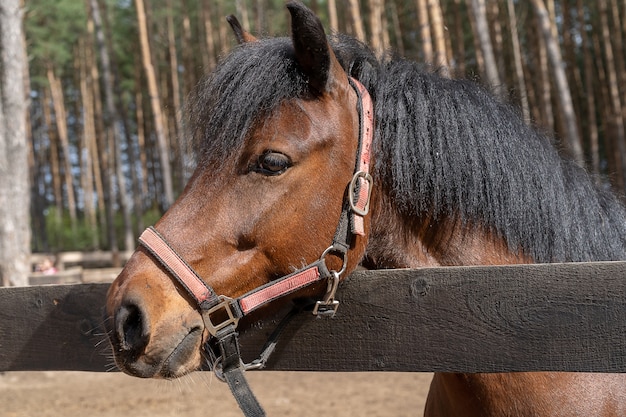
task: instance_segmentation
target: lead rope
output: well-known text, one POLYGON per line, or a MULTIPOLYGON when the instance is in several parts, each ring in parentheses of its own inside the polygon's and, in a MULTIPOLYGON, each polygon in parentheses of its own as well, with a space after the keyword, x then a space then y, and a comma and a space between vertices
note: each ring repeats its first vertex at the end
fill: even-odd
POLYGON ((334 298, 340 276, 346 271, 347 254, 355 235, 365 235, 363 219, 368 212, 373 180, 369 172, 370 156, 373 134, 373 103, 365 87, 355 79, 349 78, 350 84, 356 92, 359 121, 359 133, 355 173, 348 186, 347 196, 331 246, 324 251, 319 260, 293 273, 273 281, 234 300, 224 296, 218 296, 152 226, 146 229, 139 238, 140 243, 183 287, 196 302, 202 315, 205 326, 211 336, 205 349, 209 356, 209 364, 219 378, 227 383, 245 417, 261 417, 266 415, 244 376, 245 369, 262 369, 275 348, 278 338, 289 322, 302 308, 297 306, 281 321, 266 343, 258 359, 249 364, 244 364, 241 358, 236 328, 240 318, 249 313, 276 299, 292 293, 322 279, 328 279, 328 288, 325 296, 315 304, 313 311, 314 315, 333 317, 340 303, 334 298), (325 262, 326 256, 332 253, 342 258, 342 266, 339 271, 329 271, 325 262), (214 340, 219 350, 219 357, 208 344, 214 340), (212 316, 222 315, 221 322, 215 323, 212 316))

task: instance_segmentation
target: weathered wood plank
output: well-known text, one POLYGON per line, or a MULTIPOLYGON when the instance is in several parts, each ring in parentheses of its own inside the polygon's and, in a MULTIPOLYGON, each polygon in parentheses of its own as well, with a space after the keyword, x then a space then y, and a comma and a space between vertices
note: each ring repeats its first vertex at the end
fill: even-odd
POLYGON ((552 370, 572 371, 626 372, 626 275, 623 263, 599 263, 580 265, 536 265, 524 267, 482 267, 362 272, 353 275, 338 298, 342 300, 340 326, 331 321, 305 322, 272 365, 278 369, 433 371, 488 372, 552 370))
POLYGON ((103 322, 102 309, 109 284, 76 284, 72 285, 53 285, 11 288, 0 288, 0 371, 19 370, 82 370, 105 371, 105 365, 113 362, 107 359, 108 343, 101 343, 105 338, 101 328, 103 322))
MULTIPOLYGON (((356 371, 440 371, 455 372, 564 371, 626 372, 626 262, 605 262, 601 263, 487 267, 465 267, 355 272, 340 288, 338 298, 343 303, 333 320, 315 319, 305 313, 295 319, 285 332, 268 368, 277 370, 356 371)), ((111 361, 106 356, 107 342, 95 347, 104 337, 97 328, 103 321, 99 316, 108 284, 84 284, 80 285, 0 289, 0 370, 80 370, 103 371, 111 361)), ((252 359, 273 327, 274 321, 258 322, 241 336, 244 357, 252 359)))

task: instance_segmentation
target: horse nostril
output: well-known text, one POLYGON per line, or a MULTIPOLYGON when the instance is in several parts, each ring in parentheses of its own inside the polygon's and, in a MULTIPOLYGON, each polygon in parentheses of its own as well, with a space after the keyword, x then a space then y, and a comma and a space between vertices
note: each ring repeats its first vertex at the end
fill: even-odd
POLYGON ((120 307, 115 317, 115 329, 120 349, 128 352, 132 354, 137 354, 141 353, 148 343, 149 337, 148 327, 143 313, 141 308, 135 304, 128 304, 120 307))

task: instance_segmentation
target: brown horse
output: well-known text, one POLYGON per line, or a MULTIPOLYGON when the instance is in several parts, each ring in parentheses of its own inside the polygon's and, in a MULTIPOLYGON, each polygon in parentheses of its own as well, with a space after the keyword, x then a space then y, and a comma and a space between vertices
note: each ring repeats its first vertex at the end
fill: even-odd
MULTIPOLYGON (((361 264, 369 268, 410 268, 435 265, 474 265, 626 259, 626 212, 614 197, 597 189, 582 170, 559 156, 547 139, 523 123, 516 111, 471 82, 441 78, 416 64, 400 59, 378 60, 367 47, 348 37, 338 36, 328 39, 318 18, 297 1, 287 4, 292 17, 292 39, 255 39, 231 21, 241 43, 199 87, 188 113, 200 150, 199 165, 181 196, 150 232, 181 258, 175 267, 168 266, 149 242, 139 248, 109 290, 106 309, 108 330, 117 364, 124 372, 141 377, 176 378, 201 367, 206 343, 217 331, 197 305, 217 294, 236 298, 254 290, 280 281, 316 263, 339 233, 345 211, 363 212, 361 233, 347 233, 346 250, 326 257, 324 278, 343 277, 361 264), (364 85, 374 101, 375 131, 371 152, 373 185, 370 211, 350 208, 357 155, 370 152, 360 150, 366 92, 362 98, 355 84, 364 85), (172 278, 178 268, 203 278, 190 285, 172 278), (186 287, 197 285, 205 292, 200 297, 186 287)), ((427 416, 626 416, 626 376, 579 373, 440 374, 434 376, 426 408, 427 416)), ((321 297, 329 288, 322 278, 285 292, 287 296, 269 303, 269 307, 305 297, 321 297)), ((255 314, 271 314, 264 298, 255 314)))

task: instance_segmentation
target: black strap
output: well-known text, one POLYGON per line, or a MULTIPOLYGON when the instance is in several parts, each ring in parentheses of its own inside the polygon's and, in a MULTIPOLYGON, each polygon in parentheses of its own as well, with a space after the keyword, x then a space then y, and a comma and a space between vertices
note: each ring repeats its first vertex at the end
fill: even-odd
POLYGON ((224 378, 244 415, 247 417, 265 417, 266 414, 253 393, 245 377, 243 368, 239 367, 230 370, 224 373, 224 378))
POLYGON ((244 375, 245 370, 240 358, 240 352, 237 334, 233 325, 221 330, 216 336, 218 340, 221 356, 223 377, 230 389, 245 417, 262 417, 267 416, 257 399, 254 395, 244 375))
POLYGON ((248 369, 263 369, 270 357, 272 355, 283 332, 291 321, 294 318, 306 308, 312 309, 315 301, 308 299, 304 300, 296 300, 293 307, 286 316, 284 316, 267 340, 261 351, 258 358, 245 367, 248 369))

